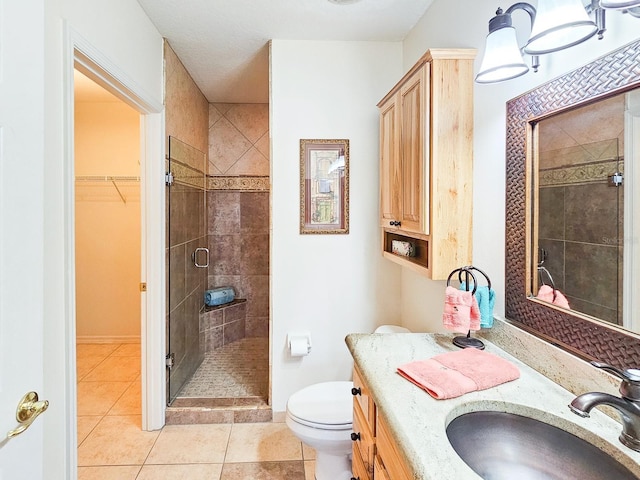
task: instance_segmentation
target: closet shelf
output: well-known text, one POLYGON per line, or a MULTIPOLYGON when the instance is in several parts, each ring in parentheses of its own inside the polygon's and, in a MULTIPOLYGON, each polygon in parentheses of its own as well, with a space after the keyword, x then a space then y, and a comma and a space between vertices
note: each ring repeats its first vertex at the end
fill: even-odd
POLYGON ((107 182, 111 183, 116 190, 120 198, 125 205, 127 203, 126 198, 118 187, 117 182, 123 183, 124 182, 140 182, 140 176, 106 176, 86 175, 84 176, 76 176, 74 181, 79 182, 94 183, 107 182))

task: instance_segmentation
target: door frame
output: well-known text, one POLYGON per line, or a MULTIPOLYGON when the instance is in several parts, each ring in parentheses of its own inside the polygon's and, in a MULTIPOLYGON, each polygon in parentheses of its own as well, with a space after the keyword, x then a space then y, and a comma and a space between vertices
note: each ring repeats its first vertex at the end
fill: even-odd
POLYGON ((146 283, 146 292, 141 292, 141 365, 142 397, 142 430, 156 430, 162 428, 165 422, 165 324, 166 320, 165 261, 165 204, 164 163, 165 153, 164 130, 164 105, 158 102, 115 64, 92 45, 65 22, 64 29, 64 128, 65 144, 64 159, 65 251, 67 275, 65 283, 66 323, 67 387, 67 401, 66 410, 69 414, 68 442, 72 466, 77 464, 76 418, 77 414, 76 398, 77 394, 75 365, 76 343, 75 292, 75 226, 74 161, 74 105, 73 70, 77 69, 140 113, 140 141, 141 257, 141 282, 146 283))

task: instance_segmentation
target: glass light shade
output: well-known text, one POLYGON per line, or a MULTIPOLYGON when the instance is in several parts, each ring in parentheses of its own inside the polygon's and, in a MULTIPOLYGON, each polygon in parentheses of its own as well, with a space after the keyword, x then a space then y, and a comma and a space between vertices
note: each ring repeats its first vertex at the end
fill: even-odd
POLYGON ((529 40, 523 51, 529 54, 534 55, 549 53, 579 44, 594 35, 598 29, 597 25, 591 20, 581 0, 539 0, 536 15, 529 40))
POLYGON ((617 9, 623 9, 627 8, 640 7, 640 0, 600 0, 600 6, 604 8, 617 9))
POLYGON ((505 27, 494 31, 487 36, 484 56, 481 65, 479 72, 474 80, 478 83, 492 83, 512 79, 527 73, 529 69, 525 63, 517 43, 516 33, 514 27, 505 27))

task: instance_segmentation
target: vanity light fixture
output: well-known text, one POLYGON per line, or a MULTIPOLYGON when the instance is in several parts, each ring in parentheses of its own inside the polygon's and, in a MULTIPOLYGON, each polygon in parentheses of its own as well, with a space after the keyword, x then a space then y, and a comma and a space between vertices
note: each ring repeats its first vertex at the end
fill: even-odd
POLYGON ((640 19, 640 0, 591 0, 589 5, 585 7, 582 0, 538 0, 538 10, 528 3, 522 2, 516 3, 504 11, 499 7, 495 16, 489 22, 489 34, 486 39, 485 51, 479 72, 474 80, 478 83, 493 83, 516 78, 528 72, 529 68, 524 61, 523 54, 531 55, 534 72, 539 68, 539 55, 551 53, 577 45, 596 35, 602 40, 605 29, 605 9, 617 9, 640 19), (522 47, 518 47, 515 29, 512 25, 511 14, 517 10, 525 10, 531 19, 531 32, 527 43, 522 47), (589 19, 592 12, 595 20, 589 19))
MULTIPOLYGON (((511 14, 516 10, 520 9, 525 11, 529 14, 532 26, 536 15, 536 10, 531 4, 520 2, 508 8, 504 13, 500 7, 496 12, 496 16, 489 21, 489 34, 486 39, 485 51, 480 70, 475 79, 477 83, 493 83, 518 77, 527 73, 530 69, 525 62, 520 48, 517 43, 516 32, 512 24, 511 14)), ((534 55, 532 67, 537 71, 538 65, 538 57, 534 55)))
POLYGON ((623 13, 627 13, 637 18, 640 18, 640 0, 600 0, 599 4, 602 9, 613 9, 622 10, 623 13))
POLYGON ((536 16, 529 39, 524 48, 524 52, 533 55, 537 55, 555 52, 581 43, 595 35, 599 29, 595 22, 591 20, 581 0, 539 0, 536 16))
POLYGON ((600 6, 604 8, 615 9, 628 9, 636 7, 640 7, 640 1, 636 0, 600 0, 600 6))

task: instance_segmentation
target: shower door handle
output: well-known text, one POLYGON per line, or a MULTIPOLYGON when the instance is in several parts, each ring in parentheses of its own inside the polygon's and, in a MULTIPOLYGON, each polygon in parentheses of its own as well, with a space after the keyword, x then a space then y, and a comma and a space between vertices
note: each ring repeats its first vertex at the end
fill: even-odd
POLYGON ((199 247, 195 249, 195 250, 192 254, 192 259, 196 268, 207 268, 209 265, 209 248, 199 247), (198 263, 198 252, 201 252, 199 251, 204 251, 206 255, 205 257, 206 259, 205 264, 202 264, 198 263))

